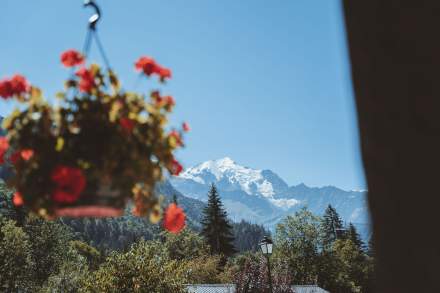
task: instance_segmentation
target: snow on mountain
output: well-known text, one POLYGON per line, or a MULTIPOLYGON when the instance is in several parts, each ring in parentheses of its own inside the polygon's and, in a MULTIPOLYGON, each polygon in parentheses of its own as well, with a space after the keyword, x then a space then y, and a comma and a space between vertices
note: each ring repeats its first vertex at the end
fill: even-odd
POLYGON ((187 169, 179 176, 170 178, 171 184, 183 194, 203 201, 207 201, 207 194, 211 184, 214 183, 218 189, 229 216, 236 221, 243 219, 273 227, 282 218, 305 206, 315 214, 322 214, 329 203, 335 207, 344 221, 366 225, 369 221, 366 199, 366 191, 345 191, 333 186, 317 187, 309 187, 304 184, 290 186, 275 173, 270 170, 260 170, 247 167, 238 164, 228 157, 222 159, 207 161, 187 169))
POLYGON ((299 204, 299 201, 292 199, 275 199, 274 194, 280 192, 287 190, 289 186, 275 174, 268 170, 256 170, 236 164, 231 158, 226 157, 221 159, 204 162, 183 172, 179 177, 183 179, 188 179, 200 184, 209 184, 214 183, 222 189, 230 191, 237 190, 241 190, 250 195, 255 195, 265 197, 274 205, 285 209, 293 206, 299 204))
POLYGON ((179 176, 182 178, 191 179, 199 183, 204 184, 220 181, 226 179, 230 182, 232 186, 237 186, 248 194, 250 195, 256 192, 266 197, 272 197, 274 193, 272 186, 267 180, 265 180, 261 174, 261 170, 256 170, 238 165, 234 161, 228 157, 213 161, 208 161, 194 167, 188 169, 179 176))

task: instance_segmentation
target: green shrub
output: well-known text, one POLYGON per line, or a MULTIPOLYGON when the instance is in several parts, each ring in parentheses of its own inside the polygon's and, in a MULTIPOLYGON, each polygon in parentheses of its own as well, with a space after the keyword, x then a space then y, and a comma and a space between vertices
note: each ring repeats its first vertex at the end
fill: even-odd
POLYGON ((34 285, 32 279, 35 268, 35 264, 32 259, 31 247, 29 237, 23 230, 21 227, 17 227, 15 221, 5 219, 0 217, 0 292, 13 292, 19 290, 25 292, 32 292, 34 285))
POLYGON ((176 261, 169 258, 168 254, 160 242, 152 241, 147 242, 141 241, 132 246, 132 247, 127 253, 119 253, 113 252, 101 266, 85 280, 84 285, 80 292, 140 292, 159 293, 166 292, 185 293, 185 288, 184 267, 176 261))

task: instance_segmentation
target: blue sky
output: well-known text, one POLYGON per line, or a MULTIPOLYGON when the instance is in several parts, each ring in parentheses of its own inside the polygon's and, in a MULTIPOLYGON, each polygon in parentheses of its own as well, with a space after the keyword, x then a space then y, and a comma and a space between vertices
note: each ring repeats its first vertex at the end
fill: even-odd
MULTIPOLYGON (((140 55, 149 55, 173 70, 173 78, 164 89, 166 93, 172 94, 178 103, 171 121, 176 125, 185 120, 193 127, 186 139, 187 147, 177 154, 186 167, 207 160, 229 156, 239 163, 250 167, 272 169, 290 184, 305 183, 312 186, 333 185, 348 189, 365 187, 360 159, 355 111, 341 7, 338 0, 278 1, 254 0, 156 0, 100 1, 100 5, 104 14, 98 30, 112 65, 120 76, 127 90, 146 91, 157 86, 146 81, 136 85, 137 76, 133 69, 133 63, 140 55)), ((48 98, 62 88, 62 83, 69 73, 59 64, 59 54, 67 48, 82 48, 88 18, 92 10, 82 8, 82 0, 57 1, 51 0, 1 0, 0 7, 2 14, 0 21, 0 78, 16 73, 24 73, 32 83, 43 88, 48 98)), ((0 115, 9 114, 14 104, 1 102, 0 115)), ((91 60, 100 61, 94 48, 91 60)))

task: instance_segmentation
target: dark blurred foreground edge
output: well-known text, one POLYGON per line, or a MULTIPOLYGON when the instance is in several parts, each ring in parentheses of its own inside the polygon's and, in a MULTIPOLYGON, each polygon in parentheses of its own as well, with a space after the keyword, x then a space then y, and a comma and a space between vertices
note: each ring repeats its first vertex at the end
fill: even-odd
POLYGON ((440 94, 440 1, 354 0, 343 0, 349 47, 361 138, 361 145, 369 192, 369 199, 378 263, 376 292, 440 292, 440 94))

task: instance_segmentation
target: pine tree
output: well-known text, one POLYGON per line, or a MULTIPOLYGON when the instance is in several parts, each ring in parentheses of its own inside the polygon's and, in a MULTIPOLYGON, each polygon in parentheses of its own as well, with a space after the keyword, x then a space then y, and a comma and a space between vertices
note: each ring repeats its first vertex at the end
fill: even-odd
POLYGON ((329 204, 325 211, 323 218, 323 239, 322 241, 324 249, 328 249, 338 237, 338 230, 339 232, 343 228, 343 224, 341 219, 335 208, 334 208, 330 205, 329 204))
POLYGON ((256 251, 260 250, 259 244, 261 240, 264 236, 270 236, 270 231, 266 230, 263 226, 256 224, 252 224, 244 220, 240 221, 242 222, 236 223, 232 223, 234 234, 234 246, 239 252, 252 251, 256 252, 256 251))
POLYGON ((230 256, 235 253, 235 249, 233 245, 234 239, 232 226, 228 223, 227 214, 223 207, 220 197, 214 184, 213 183, 208 194, 208 203, 203 212, 204 216, 202 223, 202 229, 201 233, 209 244, 212 254, 221 254, 225 256, 230 256))
POLYGON ((351 240, 356 247, 362 252, 364 251, 364 243, 361 239, 355 227, 352 223, 350 223, 348 228, 347 235, 347 239, 351 240))

